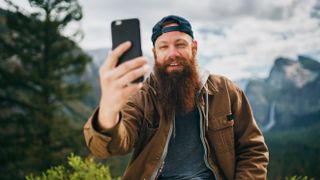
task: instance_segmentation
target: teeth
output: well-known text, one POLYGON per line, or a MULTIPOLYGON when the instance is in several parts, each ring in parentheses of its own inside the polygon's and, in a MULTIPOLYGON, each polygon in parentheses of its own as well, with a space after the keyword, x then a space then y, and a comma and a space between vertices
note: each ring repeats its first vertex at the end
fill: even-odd
POLYGON ((175 63, 172 63, 169 65, 173 66, 177 66, 179 64, 175 63))

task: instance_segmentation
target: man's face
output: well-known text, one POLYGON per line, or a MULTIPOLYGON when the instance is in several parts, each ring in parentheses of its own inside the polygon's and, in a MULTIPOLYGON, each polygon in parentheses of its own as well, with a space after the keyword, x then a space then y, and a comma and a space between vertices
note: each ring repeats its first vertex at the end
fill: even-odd
MULTIPOLYGON (((182 71, 184 67, 181 61, 192 61, 192 60, 195 56, 197 49, 197 42, 192 39, 189 35, 183 32, 177 31, 171 31, 173 32, 168 32, 163 34, 159 36, 155 43, 153 50, 154 55, 155 59, 157 65, 162 66, 166 66, 166 70, 168 74, 175 72, 180 72, 182 71)), ((177 25, 175 24, 170 24, 169 26, 173 25, 177 25)), ((190 62, 186 62, 184 63, 190 64, 190 62)))
POLYGON ((153 50, 155 59, 154 71, 159 83, 158 91, 159 93, 159 100, 163 107, 167 109, 175 109, 179 113, 186 113, 192 111, 195 106, 195 99, 196 93, 200 88, 199 75, 197 69, 197 65, 195 57, 197 49, 197 42, 192 40, 191 36, 185 33, 177 31, 173 31, 162 34, 155 42, 155 45, 153 50))

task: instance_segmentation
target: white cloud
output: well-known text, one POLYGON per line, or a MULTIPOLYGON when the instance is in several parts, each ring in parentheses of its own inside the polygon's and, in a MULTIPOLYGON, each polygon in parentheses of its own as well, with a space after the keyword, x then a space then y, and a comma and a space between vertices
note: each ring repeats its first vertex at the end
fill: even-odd
POLYGON ((262 77, 266 76, 275 58, 279 56, 284 56, 294 58, 299 54, 311 54, 316 56, 320 54, 320 32, 319 27, 320 19, 311 18, 310 14, 316 3, 320 4, 320 0, 280 0, 276 1, 264 0, 240 0, 236 1, 232 0, 202 0, 201 2, 192 0, 154 0, 150 1, 146 0, 127 1, 123 0, 109 0, 105 1, 93 0, 79 0, 83 6, 84 16, 81 25, 85 33, 85 39, 81 42, 81 46, 86 49, 90 49, 111 46, 111 38, 110 25, 111 21, 115 19, 137 17, 141 20, 141 24, 143 47, 144 53, 150 56, 152 45, 150 39, 152 26, 165 15, 172 14, 180 15, 190 20, 195 32, 195 36, 199 42, 199 57, 203 57, 208 58, 206 66, 213 72, 223 74, 233 79, 244 77, 248 77, 253 75, 262 77))
POLYGON ((228 26, 223 26, 223 35, 214 33, 204 34, 200 34, 201 47, 206 47, 203 49, 200 48, 200 53, 206 56, 212 55, 212 61, 205 66, 215 73, 223 74, 233 79, 256 76, 261 77, 267 76, 268 71, 273 63, 274 59, 279 56, 294 58, 299 54, 303 54, 307 52, 317 52, 320 48, 320 40, 319 20, 311 19, 309 14, 315 2, 310 0, 298 5, 294 5, 295 9, 290 9, 291 15, 281 19, 263 19, 256 17, 244 17, 238 21, 228 26))
POLYGON ((276 1, 262 0, 258 1, 254 0, 242 0, 238 1, 228 0, 204 0, 200 3, 192 0, 163 0, 145 1, 141 0, 135 1, 105 1, 95 5, 95 2, 80 0, 84 3, 85 20, 82 24, 86 31, 86 40, 81 44, 85 47, 98 47, 106 44, 110 47, 110 33, 107 24, 115 18, 133 16, 141 19, 142 32, 143 48, 145 53, 150 55, 151 43, 150 41, 151 29, 154 23, 164 16, 170 14, 177 14, 185 17, 191 21, 195 32, 195 35, 199 42, 199 57, 204 57, 209 58, 206 66, 211 72, 222 74, 234 79, 255 76, 262 77, 266 76, 275 58, 279 56, 294 58, 299 54, 318 52, 320 45, 318 39, 320 39, 319 24, 319 20, 310 18, 310 13, 317 0, 282 0, 276 1), (89 34, 91 22, 96 30, 95 33, 89 34), (95 21, 91 21, 93 16, 97 17, 95 21), (104 31, 98 31, 99 26, 104 31), (96 11, 90 10, 94 8, 98 9, 96 11))

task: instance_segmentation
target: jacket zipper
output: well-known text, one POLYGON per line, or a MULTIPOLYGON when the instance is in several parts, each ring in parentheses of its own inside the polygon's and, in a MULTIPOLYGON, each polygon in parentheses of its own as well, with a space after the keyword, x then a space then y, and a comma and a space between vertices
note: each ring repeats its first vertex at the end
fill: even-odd
POLYGON ((208 168, 212 171, 215 178, 215 180, 219 180, 218 179, 216 175, 215 171, 210 165, 208 162, 207 157, 207 149, 204 139, 203 123, 203 121, 202 112, 198 102, 197 100, 197 107, 199 112, 200 118, 200 138, 202 142, 204 149, 204 161, 207 167, 208 168))
POLYGON ((161 173, 160 170, 162 170, 162 167, 164 163, 164 160, 167 154, 168 146, 172 133, 173 129, 172 131, 172 127, 173 125, 172 124, 175 120, 175 116, 173 116, 173 120, 171 124, 170 125, 169 133, 167 138, 164 150, 160 159, 160 163, 158 165, 156 169, 156 171, 154 171, 150 179, 155 180, 159 175, 161 173))

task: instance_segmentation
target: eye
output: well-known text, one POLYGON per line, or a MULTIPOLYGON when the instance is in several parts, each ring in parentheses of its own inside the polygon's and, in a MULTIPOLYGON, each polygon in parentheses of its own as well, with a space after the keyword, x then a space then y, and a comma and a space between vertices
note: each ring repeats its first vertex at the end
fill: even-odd
POLYGON ((178 43, 177 42, 176 47, 180 48, 183 48, 187 46, 187 44, 182 42, 178 43))
POLYGON ((168 45, 161 45, 158 47, 160 50, 164 50, 168 48, 168 45))

